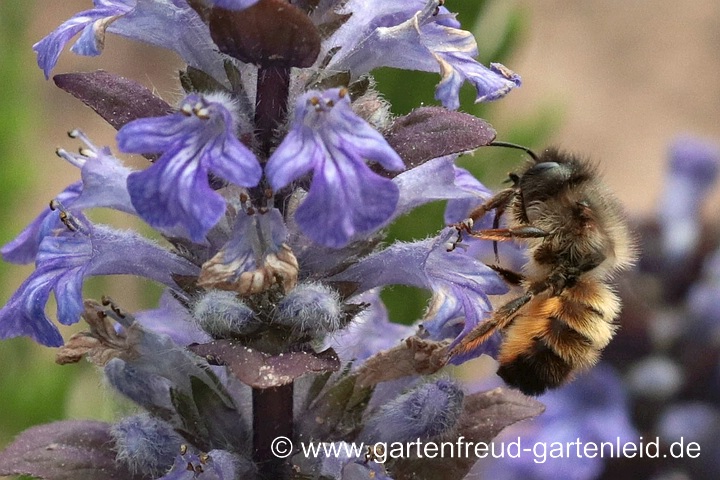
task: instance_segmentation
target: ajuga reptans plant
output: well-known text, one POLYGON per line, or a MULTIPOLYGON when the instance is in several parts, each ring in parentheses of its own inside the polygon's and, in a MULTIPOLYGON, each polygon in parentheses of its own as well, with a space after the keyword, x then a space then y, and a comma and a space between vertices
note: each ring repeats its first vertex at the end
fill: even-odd
MULTIPOLYGON (((81 180, 67 187, 1 254, 7 262, 35 263, 35 269, 0 311, 0 338, 26 336, 45 346, 58 347, 57 362, 70 364, 84 358, 101 367, 108 385, 137 405, 137 413, 111 424, 95 421, 64 421, 31 428, 0 454, 0 474, 25 474, 48 479, 95 479, 462 478, 473 464, 474 457, 424 459, 412 455, 383 462, 368 454, 305 458, 299 445, 306 443, 329 446, 439 440, 490 441, 504 426, 540 413, 542 405, 508 389, 471 392, 439 369, 438 352, 470 331, 492 308, 488 297, 508 291, 503 281, 478 258, 488 247, 477 241, 448 252, 457 231, 447 227, 424 241, 384 243, 384 230, 395 219, 428 201, 447 200, 445 224, 459 221, 491 192, 453 162, 460 154, 491 143, 496 132, 482 119, 458 112, 460 86, 470 83, 479 102, 499 99, 521 83, 518 76, 500 64, 480 65, 475 40, 440 1, 308 0, 95 0, 92 8, 75 15, 34 46, 40 66, 48 79, 64 46, 81 55, 100 55, 109 33, 172 50, 188 64, 178 78, 185 95, 171 104, 134 81, 103 71, 55 74, 54 83, 87 105, 118 130, 116 148, 97 146, 78 129, 70 132, 83 146, 77 154, 60 149, 57 155, 79 169, 81 180), (422 107, 396 119, 375 90, 370 72, 380 66, 440 73, 434 96, 442 106, 422 107), (130 313, 106 296, 98 301, 82 298, 83 281, 92 275, 140 275, 165 287, 157 309, 130 313), (433 294, 426 313, 414 327, 391 323, 378 293, 394 283, 424 288, 433 294), (84 211, 101 207, 137 216, 161 235, 161 241, 90 221, 84 211), (56 320, 65 326, 84 320, 89 330, 64 340, 45 310, 51 292, 57 301, 56 320), (136 171, 124 165, 113 150, 145 156, 148 167, 136 171), (271 448, 277 437, 287 437, 296 447, 280 454, 271 448)), ((493 341, 457 362, 494 351, 493 341)))

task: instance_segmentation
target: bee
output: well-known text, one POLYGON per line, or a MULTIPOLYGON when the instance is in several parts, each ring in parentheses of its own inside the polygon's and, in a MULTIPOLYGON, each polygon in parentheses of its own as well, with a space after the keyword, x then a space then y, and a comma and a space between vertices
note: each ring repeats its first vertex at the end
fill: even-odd
POLYGON ((529 395, 537 395, 561 385, 575 373, 592 367, 619 327, 616 320, 620 310, 620 300, 612 285, 613 276, 633 263, 636 256, 635 242, 619 201, 601 182, 594 165, 587 160, 549 148, 539 156, 527 148, 495 141, 492 145, 519 148, 527 152, 533 160, 518 172, 508 175, 512 186, 502 190, 471 212, 470 218, 457 225, 459 243, 465 235, 493 241, 497 259, 497 242, 513 240, 527 245, 528 259, 521 274, 491 265, 508 283, 522 287, 523 293, 496 310, 488 320, 477 326, 447 352, 447 360, 471 351, 484 342, 497 330, 504 335, 498 357, 498 375, 509 385, 529 395), (495 213, 493 228, 473 231, 473 223, 494 209, 495 213), (500 217, 506 219, 507 227, 499 228, 500 217))

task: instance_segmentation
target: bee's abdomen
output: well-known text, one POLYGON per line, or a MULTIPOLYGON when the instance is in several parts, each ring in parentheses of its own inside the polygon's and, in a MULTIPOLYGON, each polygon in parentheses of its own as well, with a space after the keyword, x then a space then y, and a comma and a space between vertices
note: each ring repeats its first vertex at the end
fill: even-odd
POLYGON ((562 384, 574 371, 587 369, 598 361, 600 352, 609 342, 618 326, 613 322, 619 309, 619 302, 616 296, 605 283, 594 281, 581 281, 572 288, 555 297, 540 297, 533 299, 507 329, 498 359, 500 363, 498 373, 506 382, 527 394, 536 395, 562 384))

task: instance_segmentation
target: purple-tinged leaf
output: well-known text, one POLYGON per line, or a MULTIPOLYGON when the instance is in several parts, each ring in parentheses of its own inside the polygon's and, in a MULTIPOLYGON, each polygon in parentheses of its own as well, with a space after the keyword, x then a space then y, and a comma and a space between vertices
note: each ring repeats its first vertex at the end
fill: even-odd
POLYGON ((320 353, 302 352, 291 352, 272 355, 256 350, 248 348, 239 343, 228 340, 219 340, 210 343, 190 346, 188 348, 195 353, 206 358, 209 363, 227 366, 230 373, 242 382, 254 388, 263 389, 285 385, 306 374, 313 373, 333 372, 339 369, 340 363, 335 353, 331 349, 320 353))
MULTIPOLYGON (((472 150, 489 144, 495 139, 496 133, 492 126, 480 118, 465 113, 453 111, 440 107, 423 107, 414 110, 408 114, 397 119, 385 134, 386 140, 390 145, 400 156, 408 169, 416 167, 431 159, 472 150)), ((398 172, 391 172, 390 176, 395 176, 398 172)))
POLYGON ((376 387, 367 387, 359 384, 357 375, 352 374, 343 376, 339 379, 331 377, 319 393, 309 404, 305 414, 298 418, 297 431, 302 431, 309 438, 353 438, 358 434, 363 422, 363 417, 376 387))
POLYGON ((99 70, 94 72, 80 73, 69 73, 56 75, 52 78, 57 86, 80 100, 96 112, 116 129, 120 128, 131 121, 142 118, 166 115, 172 111, 172 107, 141 84, 118 75, 99 70))
POLYGON ((545 406, 540 402, 523 394, 517 390, 499 387, 491 390, 470 395, 465 398, 464 410, 459 423, 458 432, 470 440, 477 442, 489 442, 505 428, 522 420, 534 417, 544 412, 545 406))
POLYGON ((0 453, 0 475, 27 475, 43 479, 62 480, 138 480, 151 478, 140 473, 134 475, 124 465, 115 462, 116 454, 113 448, 113 439, 110 434, 111 424, 95 421, 76 421, 64 421, 33 427, 20 434, 13 443, 0 453))
POLYGON ((392 349, 380 352, 366 360, 357 372, 359 385, 367 387, 376 385, 381 382, 385 382, 409 376, 422 375, 429 375, 435 373, 447 363, 445 358, 447 342, 437 342, 423 339, 413 336, 402 342, 392 349))
POLYGON ((243 62, 264 66, 293 67, 309 67, 315 62, 320 50, 320 34, 306 13, 284 0, 260 0, 257 4, 242 11, 232 11, 214 7, 209 15, 209 25, 212 38, 221 51, 243 62))

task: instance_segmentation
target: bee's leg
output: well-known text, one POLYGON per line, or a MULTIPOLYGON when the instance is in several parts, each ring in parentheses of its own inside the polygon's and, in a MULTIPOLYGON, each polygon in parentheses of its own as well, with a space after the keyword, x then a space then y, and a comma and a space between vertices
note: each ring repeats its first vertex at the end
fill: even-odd
POLYGON ((473 350, 478 346, 486 341, 495 331, 505 329, 520 309, 531 300, 534 295, 531 291, 526 291, 523 295, 509 302, 493 313, 492 317, 486 321, 480 324, 467 334, 458 344, 448 351, 446 357, 448 360, 460 354, 473 350))
POLYGON ((494 312, 491 318, 477 326, 462 339, 456 346, 449 350, 446 356, 448 360, 457 355, 471 351, 484 342, 496 331, 505 329, 512 321, 520 309, 524 306, 537 295, 548 290, 556 287, 554 279, 546 279, 538 282, 533 282, 522 295, 512 300, 501 307, 494 312))
POLYGON ((488 264, 487 266, 493 270, 501 276, 505 282, 511 285, 516 286, 521 285, 524 280, 524 276, 521 274, 497 265, 488 264))
POLYGON ((516 192, 516 188, 507 188, 499 192, 482 204, 470 212, 469 217, 473 222, 483 217, 488 212, 499 208, 503 210, 513 196, 516 192))
POLYGON ((497 241, 504 241, 511 240, 515 238, 542 238, 548 236, 549 233, 539 228, 529 225, 524 225, 516 227, 487 229, 467 233, 476 238, 497 241))
POLYGON ((461 222, 449 225, 457 230, 458 234, 457 239, 447 247, 447 251, 453 251, 462 240, 464 233, 472 235, 472 229, 475 221, 481 218, 491 210, 497 210, 496 222, 499 214, 500 216, 516 191, 514 188, 509 188, 499 192, 482 204, 471 211, 469 217, 461 222))

